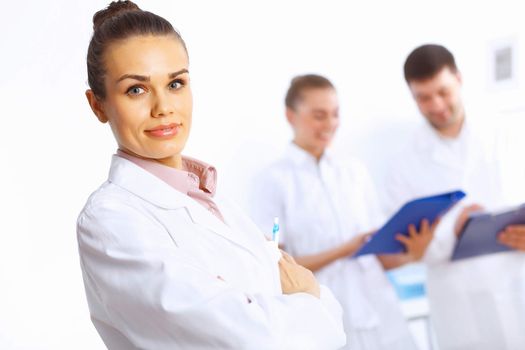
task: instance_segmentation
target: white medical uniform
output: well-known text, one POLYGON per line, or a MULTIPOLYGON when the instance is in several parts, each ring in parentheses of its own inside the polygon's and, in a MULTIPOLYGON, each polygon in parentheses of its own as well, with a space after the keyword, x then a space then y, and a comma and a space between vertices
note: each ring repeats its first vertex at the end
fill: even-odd
POLYGON ((322 286, 320 299, 305 293, 282 295, 278 262, 280 254, 274 245, 267 241, 251 220, 234 207, 220 200, 216 201, 227 225, 197 202, 133 163, 114 155, 108 180, 89 199, 78 219, 78 240, 82 271, 92 320, 108 348, 117 350, 144 349, 158 350, 167 349, 336 349, 345 343, 340 307, 328 289, 322 286))
MULTIPOLYGON (((283 158, 273 164, 257 177, 253 185, 254 191, 252 216, 261 229, 267 233, 271 233, 273 217, 279 216, 281 231, 281 240, 286 251, 295 256, 315 254, 338 246, 360 233, 364 233, 377 228, 382 222, 374 188, 365 168, 358 161, 341 162, 327 151, 319 161, 291 142, 283 158)), ((409 333, 407 325, 401 313, 397 296, 376 256, 365 256, 357 259, 345 258, 336 261, 316 272, 318 280, 329 287, 343 306, 345 329, 348 341, 346 349, 393 349, 404 350, 415 349, 415 345, 409 333)))
MULTIPOLYGON (((428 263, 428 293, 431 315, 440 350, 512 350, 525 349, 525 254, 518 252, 499 253, 453 262, 449 262, 457 239, 452 228, 461 208, 468 204, 477 203, 482 205, 488 210, 515 203, 509 203, 509 184, 505 179, 498 140, 493 129, 475 127, 466 120, 460 134, 456 139, 444 139, 427 123, 422 125, 402 153, 392 159, 385 188, 389 213, 393 212, 409 199, 459 189, 467 193, 465 200, 442 219, 437 229, 435 237, 425 254, 424 261, 428 263)), ((514 186, 514 191, 522 190, 514 186)))

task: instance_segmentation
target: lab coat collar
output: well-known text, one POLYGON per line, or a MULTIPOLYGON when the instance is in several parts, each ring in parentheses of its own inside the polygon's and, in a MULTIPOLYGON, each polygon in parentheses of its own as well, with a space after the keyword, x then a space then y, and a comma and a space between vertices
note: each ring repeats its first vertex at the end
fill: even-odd
MULTIPOLYGON (((418 146, 423 147, 435 147, 436 144, 442 144, 448 140, 443 137, 433 128, 431 124, 426 121, 423 123, 422 132, 417 135, 418 146)), ((467 122, 467 118, 465 118, 462 127, 458 136, 453 140, 460 140, 465 138, 469 133, 470 127, 470 123, 467 122)))
POLYGON ((202 226, 220 235, 256 255, 250 245, 248 239, 238 234, 234 234, 227 224, 228 220, 227 216, 224 217, 226 223, 223 222, 193 199, 186 195, 176 190, 163 181, 132 162, 117 155, 113 155, 108 181, 132 193, 150 203, 161 208, 168 209, 177 209, 184 208, 187 212, 194 223, 202 226))
POLYGON ((434 162, 449 167, 456 167, 457 165, 451 164, 450 159, 443 151, 443 148, 447 142, 456 142, 463 143, 465 147, 468 144, 467 139, 471 136, 470 123, 467 122, 467 118, 465 118, 459 135, 454 139, 448 140, 439 135, 439 134, 429 123, 425 121, 422 128, 418 130, 422 131, 416 135, 416 142, 415 146, 420 154, 426 154, 434 162))
POLYGON ((145 200, 159 207, 166 209, 177 209, 186 206, 186 202, 193 199, 189 198, 186 200, 185 195, 171 187, 171 186, 147 171, 130 161, 117 155, 113 155, 108 180, 118 186, 123 188, 145 200))
POLYGON ((307 164, 311 165, 315 165, 326 162, 331 163, 334 161, 334 156, 333 152, 330 148, 326 148, 318 163, 316 158, 293 142, 290 142, 285 152, 286 158, 290 159, 294 164, 299 165, 303 165, 307 164))

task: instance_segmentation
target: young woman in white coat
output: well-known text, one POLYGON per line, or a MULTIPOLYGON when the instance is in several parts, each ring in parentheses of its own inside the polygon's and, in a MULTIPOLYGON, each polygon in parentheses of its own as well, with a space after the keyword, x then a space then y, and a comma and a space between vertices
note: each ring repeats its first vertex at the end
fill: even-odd
POLYGON ((343 161, 333 155, 328 147, 339 125, 339 105, 336 91, 329 79, 316 75, 304 75, 293 79, 286 98, 286 115, 294 133, 294 138, 283 157, 262 171, 254 183, 253 206, 252 216, 261 229, 267 232, 271 229, 268 224, 273 216, 278 216, 281 224, 283 249, 295 257, 296 261, 315 272, 317 279, 331 288, 343 307, 345 329, 348 341, 345 349, 360 350, 408 350, 416 348, 400 309, 398 299, 384 272, 384 268, 391 268, 420 258, 432 236, 433 229, 426 224, 419 233, 411 228, 412 238, 400 237, 409 250, 406 254, 378 259, 374 256, 365 256, 355 259, 350 258, 360 247, 366 238, 365 233, 377 228, 382 222, 373 184, 364 166, 356 160, 343 161))
POLYGON ((241 211, 225 201, 215 198, 215 169, 205 163, 181 155, 190 132, 192 104, 187 52, 182 38, 164 18, 140 9, 131 1, 113 2, 94 16, 94 33, 89 46, 87 64, 90 89, 86 93, 90 106, 100 122, 109 123, 118 145, 118 153, 113 156, 108 180, 90 196, 78 219, 78 239, 81 265, 92 321, 108 348, 117 350, 144 349, 337 349, 345 344, 340 307, 327 288, 320 287, 312 273, 278 250, 241 211))

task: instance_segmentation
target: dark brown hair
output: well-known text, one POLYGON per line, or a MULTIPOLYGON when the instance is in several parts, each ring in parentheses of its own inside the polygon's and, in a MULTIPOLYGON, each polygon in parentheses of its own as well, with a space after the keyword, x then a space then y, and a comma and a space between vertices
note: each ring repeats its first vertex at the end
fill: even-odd
POLYGON ((330 88, 335 90, 334 85, 326 78, 322 76, 313 74, 298 76, 292 79, 291 83, 286 95, 285 100, 285 105, 287 108, 294 109, 302 97, 302 93, 306 90, 320 88, 330 88))
POLYGON ((95 13, 93 17, 93 28, 94 32, 88 48, 87 59, 88 82, 91 89, 97 98, 103 99, 106 93, 104 83, 105 73, 106 73, 103 59, 104 53, 111 43, 134 36, 147 35, 173 35, 183 46, 187 53, 185 44, 179 33, 174 28, 167 20, 157 15, 150 12, 141 10, 136 4, 131 1, 112 1, 108 7, 95 13))
POLYGON ((404 65, 404 75, 407 83, 414 80, 423 80, 431 78, 447 66, 453 73, 457 72, 457 68, 454 57, 450 51, 443 46, 434 44, 427 44, 418 47, 409 54, 404 65))

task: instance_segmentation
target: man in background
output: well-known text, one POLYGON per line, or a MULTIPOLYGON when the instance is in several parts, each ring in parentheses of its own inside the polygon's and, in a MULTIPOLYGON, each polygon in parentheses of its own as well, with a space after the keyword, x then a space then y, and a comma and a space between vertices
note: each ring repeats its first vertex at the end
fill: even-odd
MULTIPOLYGON (((462 77, 451 52, 441 45, 424 45, 413 50, 407 58, 404 67, 404 75, 412 96, 425 120, 403 151, 391 160, 385 183, 386 200, 383 204, 390 215, 409 199, 460 189, 467 193, 467 199, 443 218, 423 259, 429 265, 427 286, 432 319, 440 350, 504 350, 525 349, 525 265, 525 253, 517 251, 486 255, 454 262, 450 260, 457 238, 469 215, 475 211, 495 209, 510 204, 509 183, 505 181, 504 167, 501 162, 500 143, 493 128, 485 127, 471 115, 467 116, 461 95, 462 77)), ((525 250, 525 226, 508 227, 499 237, 500 242, 513 248, 525 250)))

